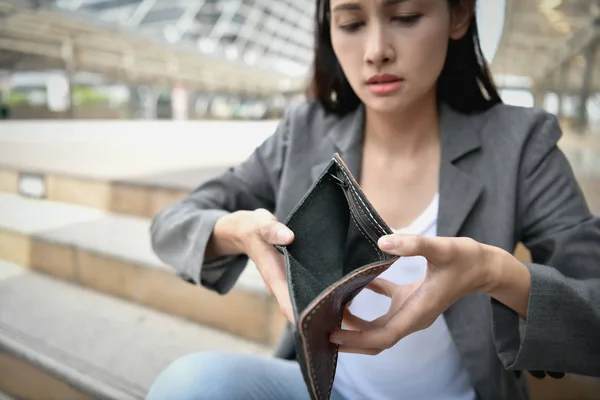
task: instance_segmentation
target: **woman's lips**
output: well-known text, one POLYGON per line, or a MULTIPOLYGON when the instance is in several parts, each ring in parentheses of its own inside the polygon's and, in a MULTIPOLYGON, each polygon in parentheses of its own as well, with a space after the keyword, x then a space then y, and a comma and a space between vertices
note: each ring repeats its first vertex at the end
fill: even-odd
POLYGON ((403 86, 404 80, 397 76, 389 74, 384 74, 382 75, 377 75, 373 76, 367 81, 367 85, 371 91, 375 94, 389 94, 397 91, 403 86))

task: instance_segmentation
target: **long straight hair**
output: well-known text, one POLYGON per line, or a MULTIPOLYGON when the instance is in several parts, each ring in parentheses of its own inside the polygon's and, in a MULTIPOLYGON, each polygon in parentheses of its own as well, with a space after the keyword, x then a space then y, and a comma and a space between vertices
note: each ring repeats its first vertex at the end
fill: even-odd
MULTIPOLYGON (((486 110, 502 101, 499 94, 481 49, 476 19, 474 15, 467 32, 461 39, 455 40, 449 39, 448 50, 444 66, 437 82, 437 97, 439 102, 444 102, 458 111, 465 113, 474 113, 486 110)), ((307 90, 307 97, 318 100, 327 111, 340 115, 344 115, 355 110, 360 105, 360 100, 351 87, 338 61, 333 49, 330 32, 330 20, 329 16, 330 0, 317 0, 315 18, 315 49, 312 80, 307 90)), ((448 0, 451 7, 456 6, 461 0, 448 0)))

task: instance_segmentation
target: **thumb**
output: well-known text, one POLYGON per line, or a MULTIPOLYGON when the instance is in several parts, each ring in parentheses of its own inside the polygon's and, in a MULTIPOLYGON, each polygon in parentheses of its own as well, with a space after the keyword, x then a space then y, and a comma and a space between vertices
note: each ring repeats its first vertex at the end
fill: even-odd
POLYGON ((260 233, 263 238, 267 243, 275 245, 289 245, 293 241, 294 237, 293 233, 286 225, 276 221, 270 221, 260 226, 260 233))
POLYGON ((409 295, 398 311, 391 318, 388 324, 393 327, 395 332, 402 338, 417 331, 427 328, 433 324, 441 312, 439 309, 438 294, 433 291, 428 282, 423 282, 413 293, 409 295))

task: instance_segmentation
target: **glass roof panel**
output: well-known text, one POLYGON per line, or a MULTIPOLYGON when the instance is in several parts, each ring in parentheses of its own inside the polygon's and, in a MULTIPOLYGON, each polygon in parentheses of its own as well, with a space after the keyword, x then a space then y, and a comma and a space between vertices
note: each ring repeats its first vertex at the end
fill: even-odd
POLYGON ((89 17, 97 18, 106 22, 138 30, 143 34, 159 37, 170 42, 182 42, 197 46, 198 51, 212 53, 217 56, 226 54, 229 58, 236 54, 254 62, 265 64, 273 63, 283 65, 287 62, 309 66, 312 56, 313 39, 312 30, 314 7, 314 0, 125 0, 52 0, 54 6, 71 11, 84 13, 89 17), (220 49, 219 45, 227 48, 220 49))

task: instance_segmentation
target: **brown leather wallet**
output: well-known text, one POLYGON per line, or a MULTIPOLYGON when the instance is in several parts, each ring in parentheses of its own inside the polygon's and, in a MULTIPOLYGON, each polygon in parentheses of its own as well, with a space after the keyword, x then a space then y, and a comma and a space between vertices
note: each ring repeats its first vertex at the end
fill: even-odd
POLYGON ((341 326, 344 308, 356 295, 376 277, 391 266, 397 257, 385 253, 378 248, 377 242, 380 237, 392 232, 369 202, 340 156, 335 154, 332 160, 284 223, 295 233, 295 241, 288 246, 278 248, 285 254, 287 279, 295 318, 294 337, 297 358, 311 399, 316 400, 330 399, 337 363, 338 346, 329 341, 329 335, 341 326))

